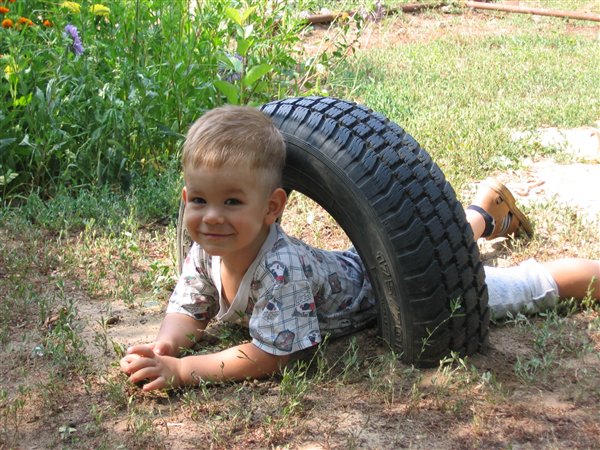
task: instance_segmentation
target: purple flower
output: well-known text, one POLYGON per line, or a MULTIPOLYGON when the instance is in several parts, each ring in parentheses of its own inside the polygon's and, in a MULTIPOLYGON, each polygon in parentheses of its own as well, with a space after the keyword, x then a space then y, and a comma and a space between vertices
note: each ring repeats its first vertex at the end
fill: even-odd
POLYGON ((63 35, 66 37, 70 37, 73 42, 70 48, 76 56, 83 54, 84 50, 81 40, 78 33, 77 27, 71 24, 66 24, 63 35))

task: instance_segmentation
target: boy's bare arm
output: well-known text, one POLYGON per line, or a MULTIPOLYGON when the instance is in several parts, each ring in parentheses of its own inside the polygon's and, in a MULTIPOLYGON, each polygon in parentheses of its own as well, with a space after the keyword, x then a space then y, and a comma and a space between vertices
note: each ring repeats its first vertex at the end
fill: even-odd
POLYGON ((209 381, 240 381, 246 379, 256 379, 271 375, 280 370, 289 361, 289 356, 276 356, 263 351, 251 343, 245 343, 214 354, 189 356, 180 359, 167 356, 155 355, 150 348, 142 348, 135 357, 126 361, 122 359, 122 368, 125 372, 130 374, 130 381, 135 383, 147 379, 151 381, 144 386, 144 390, 149 390, 186 385, 190 386, 197 385, 200 380, 209 381))
POLYGON ((281 356, 273 355, 262 350, 251 343, 245 343, 222 351, 217 353, 193 356, 182 358, 180 371, 183 384, 196 384, 198 377, 207 381, 240 381, 246 379, 257 379, 272 375, 280 370, 289 360, 289 356, 281 356))
POLYGON ((207 321, 200 321, 184 314, 175 313, 171 313, 165 315, 161 324, 156 341, 155 351, 159 348, 158 354, 177 356, 180 352, 180 348, 189 348, 193 346, 201 336, 207 325, 207 321))
POLYGON ((127 354, 144 354, 150 351, 160 355, 174 356, 178 356, 182 348, 190 348, 201 336, 207 325, 207 321, 199 321, 191 317, 184 314, 175 313, 165 314, 157 338, 153 343, 136 345, 131 347, 127 350, 127 354))

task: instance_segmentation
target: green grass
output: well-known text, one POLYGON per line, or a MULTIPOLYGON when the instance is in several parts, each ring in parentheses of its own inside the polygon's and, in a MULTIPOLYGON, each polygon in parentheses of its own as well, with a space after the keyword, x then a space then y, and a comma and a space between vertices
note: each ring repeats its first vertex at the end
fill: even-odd
POLYGON ((510 142, 511 130, 529 130, 544 126, 574 127, 591 124, 600 118, 600 54, 596 40, 552 31, 541 33, 532 27, 530 18, 527 26, 507 35, 492 37, 450 35, 425 43, 413 43, 377 50, 361 51, 331 78, 334 95, 354 99, 387 116, 399 124, 425 147, 443 169, 450 180, 459 187, 466 181, 486 176, 495 170, 518 166, 523 159, 535 153, 536 148, 510 142))
POLYGON ((0 211, 0 224, 10 221, 16 216, 43 229, 54 232, 62 232, 79 231, 91 226, 116 232, 127 227, 127 222, 132 220, 137 224, 147 224, 157 220, 168 223, 174 223, 177 218, 177 210, 183 184, 178 158, 174 158, 167 168, 160 173, 153 172, 142 176, 135 174, 130 188, 125 192, 118 188, 113 189, 107 186, 88 186, 75 189, 63 187, 48 199, 45 192, 39 190, 14 203, 20 205, 9 208, 5 208, 0 211))

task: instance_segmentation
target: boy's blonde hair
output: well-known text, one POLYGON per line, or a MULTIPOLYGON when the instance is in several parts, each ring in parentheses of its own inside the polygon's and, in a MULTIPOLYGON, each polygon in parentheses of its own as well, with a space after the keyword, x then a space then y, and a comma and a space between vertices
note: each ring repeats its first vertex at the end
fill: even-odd
POLYGON ((281 178, 285 162, 286 148, 283 137, 268 116, 256 108, 245 106, 224 106, 209 111, 197 120, 188 131, 184 145, 182 159, 183 170, 203 166, 211 168, 219 168, 226 165, 247 165, 262 172, 259 176, 269 178, 269 183, 273 188, 281 186, 281 178))

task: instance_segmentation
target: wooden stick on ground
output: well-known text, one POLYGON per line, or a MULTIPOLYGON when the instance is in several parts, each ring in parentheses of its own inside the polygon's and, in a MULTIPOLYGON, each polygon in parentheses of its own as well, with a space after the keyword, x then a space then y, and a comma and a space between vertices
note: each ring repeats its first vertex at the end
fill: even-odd
MULTIPOLYGON (((464 5, 473 9, 490 10, 505 12, 528 14, 567 18, 600 22, 600 14, 581 12, 527 7, 494 3, 486 3, 479 1, 463 1, 464 5)), ((433 9, 442 7, 450 2, 444 1, 437 2, 406 4, 385 11, 386 15, 399 12, 407 13, 416 12, 427 9, 433 9)), ((308 22, 312 24, 329 23, 340 17, 347 16, 352 16, 357 13, 353 11, 311 15, 307 17, 308 22)))
POLYGON ((567 18, 600 22, 600 14, 571 11, 534 8, 511 5, 506 5, 495 3, 485 3, 474 1, 465 1, 464 4, 469 7, 475 9, 490 10, 538 15, 567 18))

